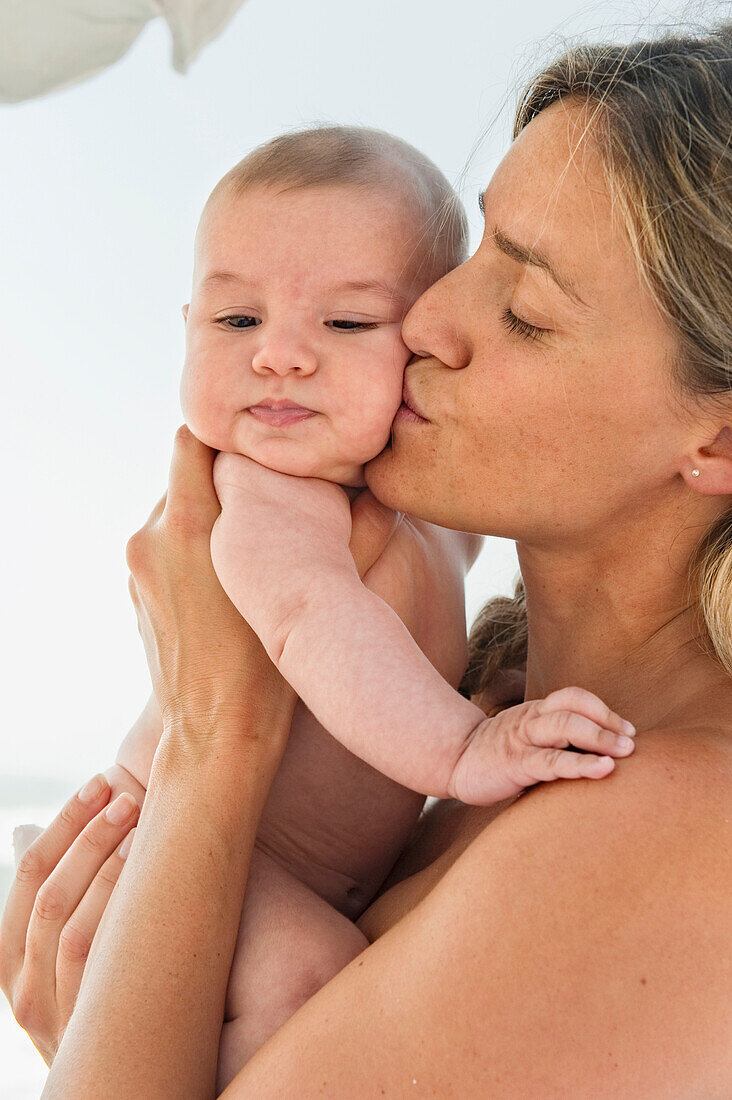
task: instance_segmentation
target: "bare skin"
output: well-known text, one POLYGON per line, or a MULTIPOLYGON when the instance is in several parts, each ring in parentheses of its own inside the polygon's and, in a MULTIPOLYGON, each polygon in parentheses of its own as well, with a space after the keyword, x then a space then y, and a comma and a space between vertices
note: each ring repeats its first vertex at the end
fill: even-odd
MULTIPOLYGON (((641 284, 630 245, 611 211, 604 178, 589 140, 577 150, 578 111, 562 106, 540 113, 511 148, 486 195, 487 234, 474 258, 425 293, 405 319, 404 340, 420 359, 406 369, 407 386, 427 424, 396 420, 391 446, 367 470, 368 485, 383 502, 439 524, 516 537, 527 589, 531 629, 527 695, 543 694, 567 679, 595 692, 638 725, 637 750, 607 781, 543 784, 501 810, 440 806, 385 891, 358 922, 372 945, 316 994, 248 1062, 223 1096, 703 1097, 728 1095, 732 1081, 728 1033, 728 791, 732 773, 732 683, 698 646, 685 599, 686 564, 698 537, 732 502, 731 408, 673 396, 666 371, 676 341, 641 284), (543 272, 498 248, 495 228, 526 247, 544 251, 572 279, 585 305, 579 312, 543 272), (501 321, 507 310, 553 334, 525 340, 501 321)), ((199 601, 215 592, 203 551, 214 517, 210 458, 182 438, 175 453, 171 515, 141 534, 132 557, 141 627, 166 727, 132 854, 101 925, 75 1010, 51 1070, 46 1096, 139 1096, 210 1095, 226 980, 257 820, 282 749, 288 699, 247 634, 221 610, 216 635, 236 638, 237 661, 226 678, 219 663, 192 687, 201 652, 199 601), (231 709, 246 681, 268 685, 266 714, 231 709), (178 551, 181 524, 199 549, 194 582, 178 551), (218 723, 202 722, 210 698, 224 702, 218 723), (182 650, 166 641, 172 633, 187 640, 182 650), (228 748, 238 736, 250 753, 228 748)), ((99 868, 72 844, 77 879, 99 868)))

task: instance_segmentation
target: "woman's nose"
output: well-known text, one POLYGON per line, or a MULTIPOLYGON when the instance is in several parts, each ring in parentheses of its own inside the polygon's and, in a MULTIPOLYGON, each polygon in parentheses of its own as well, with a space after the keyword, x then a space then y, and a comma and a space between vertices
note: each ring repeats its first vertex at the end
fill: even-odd
POLYGON ((282 376, 293 373, 303 376, 313 374, 317 368, 318 362, 315 352, 299 341, 282 338, 271 338, 265 341, 252 358, 252 368, 258 375, 274 374, 282 376))
POLYGON ((402 338, 413 354, 421 358, 434 357, 452 369, 461 369, 469 362, 471 353, 469 340, 461 325, 463 292, 459 275, 463 268, 458 268, 444 276, 425 291, 416 301, 403 321, 402 338))

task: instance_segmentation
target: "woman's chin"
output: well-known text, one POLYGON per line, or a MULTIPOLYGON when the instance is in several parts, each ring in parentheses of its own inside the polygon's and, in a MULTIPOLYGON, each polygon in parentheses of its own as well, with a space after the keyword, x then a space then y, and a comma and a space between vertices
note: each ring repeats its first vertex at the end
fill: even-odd
POLYGON ((403 484, 404 476, 398 468, 399 464, 394 454, 393 447, 390 441, 378 455, 367 463, 364 468, 364 476, 366 484, 375 497, 390 508, 401 511, 411 511, 410 505, 405 505, 403 484))

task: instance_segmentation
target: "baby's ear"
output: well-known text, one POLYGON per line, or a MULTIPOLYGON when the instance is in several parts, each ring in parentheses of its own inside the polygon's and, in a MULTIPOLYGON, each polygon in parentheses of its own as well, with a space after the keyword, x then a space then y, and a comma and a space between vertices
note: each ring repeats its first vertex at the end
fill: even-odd
POLYGON ((189 304, 184 304, 182 307, 182 314, 185 322, 187 323, 188 314, 189 310, 189 304))

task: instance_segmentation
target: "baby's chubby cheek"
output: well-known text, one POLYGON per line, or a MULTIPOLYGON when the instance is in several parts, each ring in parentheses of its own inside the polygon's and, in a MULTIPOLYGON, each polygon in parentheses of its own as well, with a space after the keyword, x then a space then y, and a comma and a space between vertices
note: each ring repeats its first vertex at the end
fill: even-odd
POLYGON ((233 418, 233 410, 228 410, 217 392, 215 384, 208 380, 204 373, 196 369, 195 364, 187 361, 182 374, 180 389, 180 402, 185 422, 195 436, 206 445, 218 450, 228 450, 233 418))
POLYGON ((369 420, 364 419, 357 424, 353 424, 350 431, 346 430, 344 436, 351 460, 364 465, 382 451, 389 441, 391 428, 396 409, 369 420))
POLYGON ((351 452, 353 460, 364 464, 380 453, 389 441, 392 424, 397 411, 401 403, 402 383, 400 374, 398 382, 392 376, 383 382, 382 386, 360 396, 360 400, 344 410, 340 427, 340 435, 351 452))

